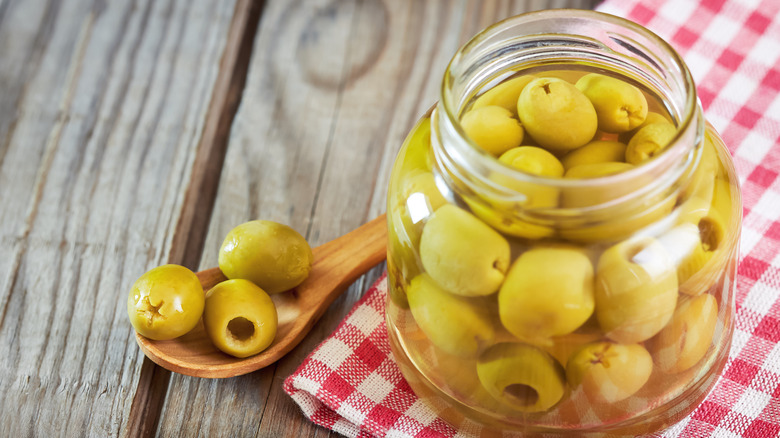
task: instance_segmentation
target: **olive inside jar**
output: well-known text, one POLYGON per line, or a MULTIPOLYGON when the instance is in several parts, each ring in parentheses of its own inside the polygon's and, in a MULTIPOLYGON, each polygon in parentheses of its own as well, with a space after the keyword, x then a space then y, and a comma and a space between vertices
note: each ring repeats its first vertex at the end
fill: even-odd
POLYGON ((725 364, 732 337, 737 250, 741 225, 741 196, 732 160, 720 137, 704 119, 691 75, 681 58, 667 43, 645 28, 624 19, 592 11, 552 10, 515 16, 481 32, 456 53, 444 75, 439 103, 416 124, 404 143, 394 165, 388 192, 388 296, 386 316, 393 354, 414 391, 453 426, 536 433, 637 435, 662 429, 682 419, 704 399, 725 364))

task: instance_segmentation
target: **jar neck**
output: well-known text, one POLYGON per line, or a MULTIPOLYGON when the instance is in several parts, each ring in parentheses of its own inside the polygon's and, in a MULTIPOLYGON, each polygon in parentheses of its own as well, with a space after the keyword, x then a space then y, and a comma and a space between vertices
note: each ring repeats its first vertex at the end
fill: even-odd
MULTIPOLYGON (((637 203, 646 197, 670 191, 690 174, 696 163, 704 131, 704 123, 691 75, 681 58, 670 46, 650 31, 630 21, 598 12, 575 10, 549 10, 517 16, 496 24, 476 36, 456 53, 444 75, 439 103, 432 117, 432 144, 436 165, 450 188, 456 193, 499 199, 522 206, 526 195, 516 187, 550 187, 573 193, 603 189, 615 192, 615 197, 596 205, 576 208, 576 215, 581 219, 583 214, 596 214, 637 203), (628 171, 598 178, 578 179, 546 178, 528 174, 505 165, 473 143, 465 134, 459 120, 466 107, 480 90, 484 90, 521 71, 530 68, 557 70, 576 68, 590 71, 602 69, 613 72, 661 97, 678 128, 677 134, 662 154, 628 171), (611 190, 621 187, 632 187, 631 191, 611 190)), ((568 208, 558 207, 526 208, 524 213, 542 221, 572 217, 575 213, 568 208)))

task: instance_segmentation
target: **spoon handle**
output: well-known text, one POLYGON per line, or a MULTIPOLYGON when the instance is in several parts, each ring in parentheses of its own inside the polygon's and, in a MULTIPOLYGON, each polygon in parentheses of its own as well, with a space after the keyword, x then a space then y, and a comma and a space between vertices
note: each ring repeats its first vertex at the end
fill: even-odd
POLYGON ((301 302, 303 308, 311 308, 313 315, 312 324, 320 317, 331 303, 351 284, 359 277, 374 266, 385 260, 387 253, 387 229, 386 216, 383 214, 354 230, 338 238, 319 246, 313 250, 314 260, 310 276, 294 290, 301 302))

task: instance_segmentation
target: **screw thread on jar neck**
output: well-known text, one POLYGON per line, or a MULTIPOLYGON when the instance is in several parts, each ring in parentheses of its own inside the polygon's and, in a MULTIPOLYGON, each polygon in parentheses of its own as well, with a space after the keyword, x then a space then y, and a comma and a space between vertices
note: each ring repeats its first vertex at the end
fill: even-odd
MULTIPOLYGON (((622 193, 604 203, 576 209, 579 219, 588 214, 599 215, 671 190, 689 175, 698 158, 704 130, 704 123, 691 75, 681 58, 670 46, 650 31, 632 22, 610 15, 592 11, 572 10, 548 10, 516 16, 496 24, 474 37, 455 54, 444 75, 439 103, 432 116, 432 142, 436 164, 446 183, 456 194, 480 197, 488 197, 521 206, 526 196, 515 187, 550 187, 562 191, 595 190, 613 187, 634 187, 629 193, 622 193), (628 171, 598 178, 578 179, 547 178, 528 174, 505 165, 480 148, 466 136, 459 122, 461 115, 476 94, 529 67, 560 69, 568 66, 595 69, 606 69, 650 90, 662 98, 678 128, 677 134, 662 154, 628 171)), ((528 220, 544 222, 565 220, 574 216, 572 210, 559 207, 524 208, 522 213, 528 220)))

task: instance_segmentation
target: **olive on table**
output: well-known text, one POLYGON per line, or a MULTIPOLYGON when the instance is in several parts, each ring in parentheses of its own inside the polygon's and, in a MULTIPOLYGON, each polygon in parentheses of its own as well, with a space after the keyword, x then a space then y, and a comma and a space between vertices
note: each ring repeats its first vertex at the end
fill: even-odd
POLYGON ((273 341, 276 334, 278 322, 276 308, 269 295, 262 289, 250 281, 241 279, 223 281, 214 287, 206 294, 203 322, 206 332, 214 345, 220 350, 235 357, 244 358, 257 354, 267 348, 273 341))
POLYGON ((133 327, 140 334, 150 339, 157 340, 169 340, 185 334, 194 328, 200 319, 204 308, 204 293, 200 282, 195 274, 183 266, 168 264, 151 269, 140 277, 133 285, 130 291, 127 303, 128 316, 133 327))
POLYGON ((254 220, 237 226, 228 233, 219 251, 218 264, 225 276, 230 279, 244 279, 252 281, 266 292, 272 294, 288 290, 298 285, 307 278, 311 269, 313 258, 311 248, 303 237, 289 226, 266 220, 254 220))

